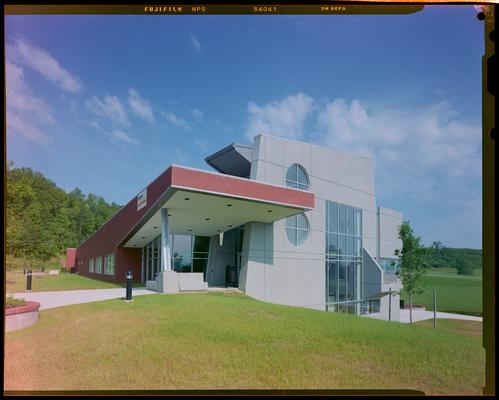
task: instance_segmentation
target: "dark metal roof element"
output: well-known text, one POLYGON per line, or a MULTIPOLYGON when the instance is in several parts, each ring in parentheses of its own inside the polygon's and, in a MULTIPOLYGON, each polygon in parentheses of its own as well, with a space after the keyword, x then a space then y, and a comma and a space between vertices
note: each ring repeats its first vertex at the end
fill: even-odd
POLYGON ((224 174, 236 176, 244 178, 249 178, 250 175, 253 146, 232 143, 232 144, 205 158, 206 162, 217 171, 224 174))

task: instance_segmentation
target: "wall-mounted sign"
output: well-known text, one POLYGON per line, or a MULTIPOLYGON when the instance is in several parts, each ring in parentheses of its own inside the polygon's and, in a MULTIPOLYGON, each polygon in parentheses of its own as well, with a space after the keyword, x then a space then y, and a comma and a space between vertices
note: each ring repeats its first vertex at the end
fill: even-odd
POLYGON ((147 205, 147 188, 138 194, 137 199, 137 211, 138 211, 147 205))

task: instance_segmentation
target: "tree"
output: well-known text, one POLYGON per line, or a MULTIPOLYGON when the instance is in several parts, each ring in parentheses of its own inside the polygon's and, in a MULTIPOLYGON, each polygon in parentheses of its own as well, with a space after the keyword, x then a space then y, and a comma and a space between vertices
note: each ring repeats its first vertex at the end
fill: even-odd
POLYGON ((396 274, 400 277, 402 283, 404 288, 408 293, 409 297, 410 317, 410 323, 412 323, 412 295, 421 293, 425 290, 422 278, 427 268, 426 256, 427 250, 421 243, 420 237, 415 237, 412 229, 408 221, 403 221, 399 228, 399 237, 402 241, 402 250, 396 249, 394 255, 399 259, 399 268, 396 274))
POLYGON ((39 260, 46 260, 65 253, 65 247, 77 247, 111 217, 121 207, 115 203, 109 204, 101 197, 91 194, 86 198, 82 191, 77 188, 68 194, 40 173, 29 168, 14 168, 14 163, 10 160, 7 164, 6 205, 6 250, 8 255, 12 257, 35 258, 39 260))

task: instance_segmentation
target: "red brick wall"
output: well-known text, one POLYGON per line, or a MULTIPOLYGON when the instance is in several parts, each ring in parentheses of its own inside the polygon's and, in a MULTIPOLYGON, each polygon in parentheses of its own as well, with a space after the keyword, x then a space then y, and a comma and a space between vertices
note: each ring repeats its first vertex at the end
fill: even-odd
POLYGON ((147 186, 147 205, 137 212, 137 198, 135 197, 123 207, 86 241, 76 249, 77 262, 83 262, 77 265, 79 274, 110 281, 124 282, 128 270, 133 269, 134 281, 139 282, 141 271, 140 249, 124 248, 117 248, 119 244, 135 226, 161 195, 171 186, 190 188, 211 192, 264 200, 272 202, 291 204, 306 208, 314 208, 314 193, 265 184, 253 181, 174 166, 171 166, 147 186), (102 268, 104 272, 104 256, 111 253, 115 253, 115 276, 87 272, 90 258, 103 257, 102 268))
POLYGON ((65 265, 66 269, 69 269, 76 266, 76 248, 67 248, 66 255, 66 261, 65 265))
POLYGON ((200 171, 172 166, 172 185, 177 186, 191 188, 206 191, 263 200, 272 202, 292 204, 306 208, 314 208, 314 194, 310 192, 302 191, 290 188, 277 186, 249 180, 237 178, 231 176, 200 171))
POLYGON ((76 250, 76 258, 83 263, 78 266, 78 273, 82 275, 109 281, 124 281, 126 272, 131 266, 128 264, 133 264, 134 271, 139 270, 138 274, 134 272, 134 282, 137 275, 140 282, 140 250, 136 249, 128 249, 124 252, 117 248, 118 245, 130 230, 134 227, 160 196, 171 184, 171 166, 151 183, 147 187, 147 205, 137 212, 137 198, 135 197, 122 208, 76 250), (100 256, 103 258, 103 271, 104 269, 104 256, 111 253, 115 253, 115 276, 91 273, 88 272, 88 264, 90 259, 100 256), (136 250, 135 252, 127 250, 136 250))
POLYGON ((126 273, 131 270, 133 278, 133 282, 137 282, 137 283, 141 281, 141 249, 129 248, 118 248, 117 265, 120 265, 116 270, 116 277, 119 282, 126 282, 126 273))

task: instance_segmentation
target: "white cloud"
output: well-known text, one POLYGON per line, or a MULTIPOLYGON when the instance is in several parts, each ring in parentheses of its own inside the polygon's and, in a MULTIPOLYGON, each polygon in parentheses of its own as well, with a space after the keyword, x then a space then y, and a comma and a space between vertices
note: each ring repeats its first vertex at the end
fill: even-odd
POLYGON ((203 118, 203 112, 196 108, 191 108, 190 112, 193 116, 195 119, 200 120, 203 118))
POLYGON ((61 66, 58 61, 45 50, 33 45, 26 40, 22 39, 16 39, 13 44, 7 47, 7 54, 10 59, 20 64, 28 66, 42 75, 46 79, 66 92, 75 93, 79 92, 84 88, 79 79, 61 66))
POLYGON ((174 113, 170 112, 161 112, 162 115, 169 124, 179 128, 182 128, 189 131, 191 130, 191 128, 187 122, 183 119, 175 115, 174 113))
POLYGON ((196 139, 195 138, 194 143, 200 150, 204 151, 206 150, 208 146, 206 142, 201 140, 196 139))
POLYGON ((112 132, 111 137, 116 140, 122 142, 129 144, 135 145, 139 145, 139 142, 135 139, 129 136, 126 132, 120 130, 116 130, 112 132))
POLYGON ((22 136, 46 148, 51 149, 52 140, 50 136, 42 131, 41 125, 48 124, 53 124, 54 120, 51 107, 42 99, 36 96, 30 89, 24 79, 23 69, 19 66, 7 61, 5 66, 6 68, 6 127, 7 133, 11 136, 22 136))
POLYGON ((51 145, 53 142, 52 138, 48 135, 42 132, 37 125, 33 124, 29 119, 11 111, 7 111, 6 120, 6 128, 8 133, 12 135, 21 135, 30 140, 37 143, 42 146, 46 148, 51 150, 53 149, 51 145))
POLYGON ((232 126, 223 122, 216 118, 213 120, 218 129, 219 129, 226 133, 232 133, 234 130, 232 126))
POLYGON ((129 125, 127 114, 124 107, 120 101, 116 96, 111 96, 107 95, 102 100, 95 96, 92 97, 92 99, 87 99, 86 104, 87 108, 95 114, 102 117, 106 118, 110 120, 114 123, 124 125, 129 125))
POLYGON ((197 38, 192 34, 190 36, 190 40, 191 44, 196 52, 199 53, 203 52, 202 51, 202 47, 201 44, 197 38))
POLYGON ((21 112, 30 112, 36 115, 41 120, 47 122, 53 122, 53 118, 51 114, 51 109, 42 99, 35 96, 29 88, 24 79, 24 73, 22 68, 9 62, 6 62, 6 100, 8 108, 21 112))
POLYGON ((417 109, 404 109, 400 107, 369 107, 357 99, 349 101, 339 98, 331 100, 315 99, 300 93, 259 106, 249 102, 248 111, 249 122, 246 135, 250 139, 261 132, 313 142, 351 153, 367 155, 373 158, 376 170, 375 185, 381 189, 381 196, 413 199, 446 203, 451 197, 464 204, 464 200, 475 202, 481 195, 481 126, 464 122, 454 106, 446 100, 417 109), (307 125, 308 135, 304 132, 306 118, 312 123, 307 125), (316 121, 314 133, 310 132, 310 126, 316 121))
POLYGON ((129 91, 129 96, 128 101, 130 106, 134 113, 143 119, 151 123, 154 123, 154 118, 152 106, 148 100, 143 99, 135 89, 131 88, 129 91))
POLYGON ((313 110, 315 105, 314 99, 302 93, 286 97, 279 101, 272 101, 260 107, 253 102, 248 103, 249 122, 246 132, 246 138, 252 139, 256 135, 263 133, 269 133, 285 137, 296 139, 302 139, 304 136, 303 129, 305 120, 313 110))
POLYGON ((318 117, 318 124, 320 132, 319 142, 342 150, 372 155, 376 166, 376 184, 387 194, 406 196, 427 201, 434 200, 448 201, 449 198, 480 197, 481 173, 481 126, 466 123, 458 119, 459 114, 449 102, 442 101, 417 110, 406 110, 393 107, 370 113, 368 108, 358 100, 354 100, 349 103, 342 99, 337 99, 325 105, 318 117))

